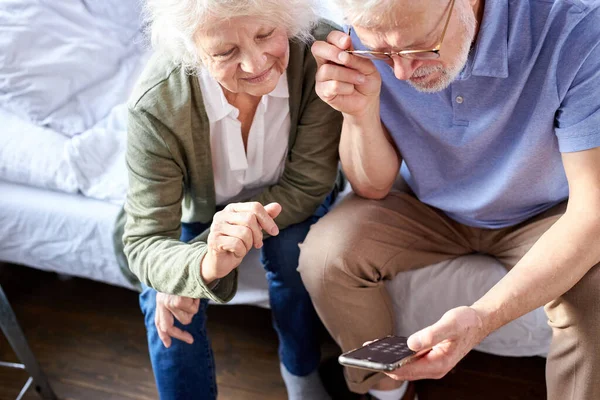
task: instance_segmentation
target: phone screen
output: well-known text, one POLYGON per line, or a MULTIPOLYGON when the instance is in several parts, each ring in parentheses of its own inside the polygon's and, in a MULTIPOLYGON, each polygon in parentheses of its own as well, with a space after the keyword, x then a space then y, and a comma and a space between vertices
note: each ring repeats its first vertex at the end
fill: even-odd
POLYGON ((345 354, 346 357, 361 360, 385 364, 393 364, 405 358, 415 355, 416 353, 407 346, 407 337, 391 336, 376 341, 358 349, 352 351, 345 354))

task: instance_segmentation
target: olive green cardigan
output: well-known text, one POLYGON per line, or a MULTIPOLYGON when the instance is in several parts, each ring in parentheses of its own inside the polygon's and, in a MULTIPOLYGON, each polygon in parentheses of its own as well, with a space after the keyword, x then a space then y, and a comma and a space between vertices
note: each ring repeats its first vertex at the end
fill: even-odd
MULTIPOLYGON (((210 290, 201 279, 200 266, 207 249, 207 231, 189 243, 180 242, 181 222, 210 222, 216 210, 211 154, 209 123, 197 77, 189 74, 160 55, 155 55, 145 70, 133 93, 129 106, 127 164, 129 175, 129 188, 125 206, 126 218, 123 238, 124 252, 131 270, 143 283, 161 292, 196 298, 209 298, 218 302, 228 302, 237 290, 237 269, 222 279, 214 289, 210 290)), ((266 189, 250 201, 257 201, 264 205, 273 202, 282 204, 282 213, 275 219, 280 230, 309 218, 331 191, 337 174, 339 140, 342 121, 341 115, 319 99, 315 92, 316 63, 307 44, 291 40, 288 77, 291 126, 287 156, 283 174, 278 183, 266 189)), ((334 26, 322 22, 312 33, 317 40, 324 40, 334 26)))

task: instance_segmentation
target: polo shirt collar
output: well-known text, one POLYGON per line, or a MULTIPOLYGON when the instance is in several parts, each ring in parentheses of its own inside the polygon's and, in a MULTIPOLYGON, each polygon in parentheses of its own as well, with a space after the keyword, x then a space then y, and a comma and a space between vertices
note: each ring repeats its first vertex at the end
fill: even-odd
POLYGON ((508 50, 509 0, 486 0, 484 6, 484 13, 474 51, 473 67, 472 68, 471 75, 499 78, 507 78, 509 73, 508 68, 508 50))

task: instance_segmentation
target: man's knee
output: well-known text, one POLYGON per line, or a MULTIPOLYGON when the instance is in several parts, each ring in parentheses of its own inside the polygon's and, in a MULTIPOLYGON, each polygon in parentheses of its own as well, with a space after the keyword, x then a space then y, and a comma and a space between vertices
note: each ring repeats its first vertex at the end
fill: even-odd
POLYGON ((307 290, 312 294, 330 281, 336 282, 335 276, 347 268, 348 262, 354 258, 361 244, 359 218, 342 210, 336 210, 328 215, 312 226, 305 240, 300 246, 299 270, 307 290))
POLYGON ((594 267, 570 290, 558 299, 550 303, 545 307, 552 327, 558 329, 576 328, 574 330, 591 338, 596 344, 600 339, 596 334, 600 328, 600 289, 600 263, 594 267))

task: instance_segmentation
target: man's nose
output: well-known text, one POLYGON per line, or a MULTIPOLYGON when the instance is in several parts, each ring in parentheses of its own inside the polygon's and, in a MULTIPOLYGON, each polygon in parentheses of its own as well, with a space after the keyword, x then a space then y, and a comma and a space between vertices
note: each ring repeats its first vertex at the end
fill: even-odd
POLYGON ((393 69, 395 77, 400 80, 408 80, 413 74, 416 69, 421 66, 422 62, 418 60, 413 60, 402 57, 395 55, 397 56, 393 56, 388 65, 390 65, 393 69))

